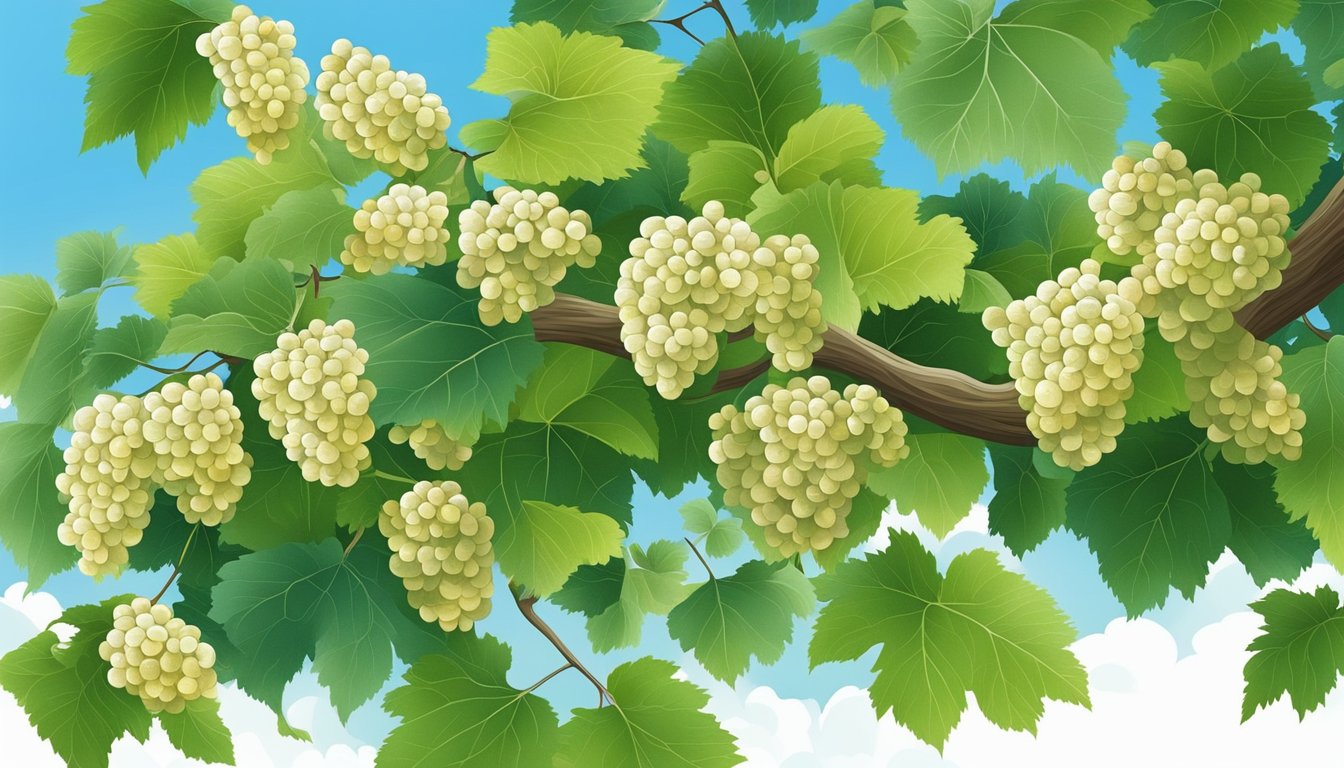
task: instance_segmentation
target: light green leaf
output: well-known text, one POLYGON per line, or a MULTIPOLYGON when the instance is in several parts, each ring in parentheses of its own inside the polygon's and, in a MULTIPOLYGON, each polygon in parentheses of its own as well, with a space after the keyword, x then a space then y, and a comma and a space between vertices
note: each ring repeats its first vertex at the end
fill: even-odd
POLYGON ((627 550, 625 570, 619 599, 600 614, 591 617, 588 622, 588 633, 595 651, 604 652, 621 647, 633 647, 640 643, 643 619, 646 614, 666 615, 691 592, 685 583, 688 575, 684 567, 690 553, 684 543, 660 540, 652 543, 646 550, 638 545, 631 545, 627 550))
POLYGON ((677 64, 654 54, 622 47, 618 39, 581 32, 564 35, 551 23, 542 22, 492 30, 488 35, 486 69, 471 87, 488 93, 508 96, 513 104, 504 120, 491 121, 486 129, 491 137, 487 142, 473 142, 464 128, 463 139, 474 144, 491 144, 492 153, 476 162, 480 170, 498 177, 536 183, 556 184, 570 177, 596 181, 619 178, 644 165, 640 152, 644 134, 654 119, 662 87, 676 76, 677 64))
POLYGON ((985 444, 982 440, 957 434, 931 433, 906 436, 911 453, 893 467, 879 469, 870 473, 867 484, 870 488, 894 500, 902 513, 915 513, 922 524, 939 537, 946 536, 959 521, 969 514, 972 504, 980 497, 989 479, 984 454, 985 444))
POLYGON ((821 55, 834 56, 850 63, 856 68, 863 84, 873 87, 879 87, 888 83, 909 63, 919 41, 913 29, 906 20, 906 9, 880 3, 875 0, 861 0, 847 8, 823 26, 803 32, 801 36, 805 46, 821 55))
POLYGON ((1276 43, 1254 49, 1235 61, 1211 73, 1192 61, 1176 60, 1154 65, 1161 74, 1161 88, 1167 100, 1154 112, 1163 138, 1185 151, 1192 167, 1214 169, 1226 184, 1248 171, 1260 175, 1265 192, 1283 194, 1294 208, 1304 200, 1319 175, 1328 154, 1331 132, 1326 118, 1311 109, 1317 100, 1298 69, 1276 43))
POLYGON ((572 719, 561 728, 559 749, 555 757, 555 768, 726 768, 742 763, 742 759, 735 749, 733 736, 722 729, 712 715, 702 712, 710 703, 707 694, 692 683, 673 679, 676 668, 669 662, 646 658, 620 665, 609 675, 607 685, 617 706, 575 709, 572 719))
POLYGON ((540 501, 522 501, 522 514, 516 517, 505 531, 495 536, 494 545, 500 566, 506 576, 522 585, 533 595, 546 596, 560 589, 580 565, 600 565, 614 556, 619 557, 624 534, 616 519, 603 514, 583 512, 572 506, 560 506, 540 501))
POLYGON ((204 349, 244 358, 253 358, 275 348, 276 338, 289 329, 298 302, 292 274, 277 261, 267 260, 240 262, 225 259, 216 262, 210 273, 192 286, 173 304, 168 334, 161 347, 163 354, 190 353, 204 349))
POLYGON ((388 736, 377 756, 376 768, 418 768, 429 765, 451 768, 497 767, 502 768, 533 768, 549 765, 557 744, 558 720, 549 703, 537 695, 511 687, 506 677, 512 661, 508 646, 491 637, 454 636, 448 652, 424 656, 405 673, 406 684, 388 693, 384 705, 387 712, 402 719, 388 736))
POLYGON ((89 76, 84 100, 87 106, 82 152, 134 133, 138 166, 144 174, 161 152, 183 138, 189 124, 204 125, 217 106, 217 84, 210 61, 196 52, 195 39, 229 17, 230 4, 222 2, 183 3, 172 0, 106 0, 83 8, 84 14, 74 22, 66 52, 69 73, 89 76))
POLYGON ((1262 706, 1268 707, 1286 693, 1300 718, 1321 705, 1344 671, 1344 613, 1338 593, 1330 586, 1321 586, 1313 593, 1299 593, 1284 589, 1275 590, 1250 606, 1264 618, 1264 632, 1253 640, 1247 649, 1253 654, 1243 670, 1246 684, 1242 710, 1242 722, 1246 721, 1262 706))
POLYGON ((1159 420, 1187 411, 1190 407, 1190 401, 1185 388, 1185 377, 1173 346, 1162 337, 1154 321, 1148 321, 1145 337, 1142 366, 1133 374, 1134 393, 1126 403, 1125 423, 1130 424, 1159 420))
POLYGON ((62 453, 53 443, 51 426, 13 422, 0 423, 0 540, 27 574, 30 589, 37 589, 47 578, 73 566, 79 556, 75 550, 60 543, 55 532, 67 513, 67 506, 59 498, 54 479, 65 468, 62 453))
POLYGON ((979 315, 988 307, 1005 307, 1012 301, 1012 297, 1004 286, 992 275, 987 272, 969 268, 965 271, 965 282, 958 305, 958 311, 965 313, 979 315))
POLYGON ((1267 464, 1231 464, 1219 458, 1213 464, 1214 478, 1226 497, 1232 522, 1232 529, 1228 545, 1258 585, 1263 586, 1273 578, 1291 582, 1310 564, 1318 546, 1302 519, 1290 521, 1287 513, 1275 496, 1274 487, 1275 470, 1267 464))
POLYGON ((731 684, 749 668, 753 655, 763 666, 777 662, 792 638, 794 617, 808 617, 815 604, 813 588, 805 575, 788 562, 774 564, 752 561, 745 564, 733 575, 710 580, 699 587, 668 614, 668 633, 680 643, 683 651, 692 651, 699 662, 717 678, 731 684))
POLYGON ((170 235, 155 243, 137 246, 134 251, 136 270, 130 279, 135 288, 135 299, 145 310, 158 317, 168 317, 173 302, 183 295, 187 289, 208 274, 215 261, 199 244, 194 233, 170 235))
POLYGON ((1066 491, 1072 479, 1043 476, 1034 467, 1033 448, 990 444, 989 451, 993 466, 994 494, 988 503, 989 531, 1003 537, 1005 545, 1018 557, 1040 544, 1056 529, 1065 524, 1066 491))
POLYGON ((354 209, 344 203, 344 190, 335 190, 326 185, 306 190, 294 190, 281 195, 265 213, 251 222, 245 235, 246 259, 275 259, 286 265, 291 272, 305 273, 311 266, 320 268, 340 255, 346 235, 354 233, 354 209))
POLYGON ((599 440, 627 455, 654 460, 658 458, 657 429, 647 389, 628 363, 601 352, 570 345, 554 344, 547 347, 542 365, 518 397, 518 418, 527 421, 569 427, 599 440))
POLYGON ((58 304, 48 281, 34 275, 0 275, 0 393, 12 393, 16 391, 43 329, 58 304))
POLYGON ((1151 0, 1156 9, 1152 16, 1134 27, 1123 48, 1142 65, 1149 65, 1173 58, 1191 60, 1211 69, 1215 69, 1234 60, 1250 48, 1264 34, 1289 25, 1298 11, 1298 0, 1151 0))
MULTIPOLYGON (((121 318, 117 326, 99 329, 95 332, 85 363, 81 386, 87 390, 95 391, 110 387, 135 371, 141 362, 150 362, 156 357, 167 333, 167 325, 160 320, 139 315, 128 315, 121 318)), ((90 395, 79 400, 92 399, 90 395)))
POLYGON ((1094 26, 1133 17, 1123 3, 1093 3, 1100 15, 1061 15, 1051 18, 1037 11, 1047 0, 1017 0, 992 19, 995 0, 909 0, 907 19, 921 42, 910 65, 897 78, 892 89, 893 107, 907 136, 926 154, 932 157, 940 174, 969 171, 981 163, 1016 159, 1027 174, 1066 163, 1085 176, 1099 176, 1112 160, 1115 135, 1125 116, 1125 97, 1108 60, 1093 48, 1094 26))
POLYGON ((840 181, 848 185, 880 186, 881 176, 873 161, 884 139, 884 131, 857 105, 827 105, 790 128, 775 163, 775 181, 780 192, 787 193, 821 181, 840 181))
POLYGON ((744 538, 744 533, 741 520, 730 516, 720 516, 719 511, 708 499, 695 499, 682 505, 680 511, 686 530, 703 538, 706 553, 712 557, 727 557, 739 548, 744 538))
POLYGON ((52 425, 60 424, 73 412, 76 404, 74 400, 85 360, 96 330, 99 293, 84 293, 62 298, 42 329, 13 398, 21 420, 29 423, 52 425))
POLYGON ((1113 49, 1127 38, 1132 27, 1150 16, 1153 10, 1148 0, 1034 0, 1021 4, 1013 20, 1013 24, 1046 26, 1055 29, 1064 29, 1091 45, 1105 60, 1110 60, 1113 49))
POLYGON ((232 734, 219 715, 219 704, 216 700, 199 699, 190 702, 182 712, 174 714, 165 712, 156 715, 171 744, 188 758, 208 763, 221 763, 233 766, 235 757, 232 734))
POLYGON ((116 232, 103 232, 85 231, 58 239, 56 246, 57 283, 66 296, 102 286, 106 281, 126 274, 130 263, 132 252, 131 248, 118 245, 116 232))
POLYGON ((917 736, 941 749, 967 706, 966 693, 973 693, 985 718, 1002 728, 1034 732, 1047 699, 1090 706, 1085 669, 1067 648, 1076 636, 1066 617, 1046 593, 1018 574, 1005 570, 993 553, 977 549, 954 558, 945 577, 939 574, 935 560, 912 533, 893 531, 889 548, 860 560, 851 560, 817 579, 818 598, 829 603, 820 611, 809 649, 811 664, 858 659, 876 645, 883 646, 873 666, 878 675, 868 692, 880 717, 889 712, 917 736))
POLYGON ((766 162, 760 151, 751 145, 736 141, 710 140, 707 146, 692 153, 689 158, 689 174, 687 183, 679 198, 698 213, 706 201, 717 200, 724 204, 727 215, 738 217, 747 215, 752 208, 751 197, 769 178, 766 162))
POLYGON ((513 23, 547 21, 557 26, 564 33, 583 31, 599 34, 620 36, 627 47, 654 51, 658 46, 660 38, 654 25, 647 23, 666 5, 666 0, 593 0, 577 3, 567 0, 514 0, 510 18, 513 23))
POLYGON ((778 24, 787 25, 808 20, 817 12, 819 0, 746 0, 746 5, 753 23, 759 29, 769 29, 778 24))
POLYGON ((1275 486, 1279 499, 1294 520, 1304 519, 1320 543, 1322 551, 1333 564, 1344 564, 1344 423, 1339 416, 1344 410, 1344 336, 1337 335, 1327 344, 1305 350, 1284 358, 1282 380, 1288 391, 1299 394, 1306 421, 1302 429, 1302 455, 1297 461, 1284 462, 1278 469, 1275 486))
POLYGON ((1292 30, 1305 47, 1304 68, 1320 101, 1340 98, 1340 90, 1344 88, 1344 41, 1344 4, 1334 0, 1299 0, 1300 10, 1292 23, 1292 30))

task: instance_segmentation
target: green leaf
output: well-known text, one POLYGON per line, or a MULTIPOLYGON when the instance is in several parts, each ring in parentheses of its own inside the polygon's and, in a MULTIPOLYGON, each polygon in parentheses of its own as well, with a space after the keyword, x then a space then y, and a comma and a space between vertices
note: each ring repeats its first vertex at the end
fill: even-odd
POLYGON ((1322 166, 1320 170, 1320 175, 1302 204, 1293 209, 1290 214, 1290 226, 1299 230, 1325 200, 1329 194, 1344 176, 1344 164, 1338 157, 1330 156, 1322 166))
POLYGON ((1035 470, 1032 448, 998 445, 989 445, 989 451, 993 466, 994 493, 988 505, 990 531, 1003 537, 1005 545, 1018 557, 1033 549, 1065 523, 1065 508, 1066 492, 1071 480, 1043 476, 1035 470))
POLYGON ((714 140, 736 141, 756 147, 762 155, 773 160, 791 126, 815 112, 821 105, 817 57, 801 52, 798 44, 760 31, 710 40, 678 78, 665 88, 655 133, 688 156, 714 140))
POLYGON ((0 423, 0 540, 27 574, 30 588, 37 589, 49 577, 70 568, 79 558, 75 550, 60 543, 55 532, 67 513, 67 506, 59 498, 54 479, 65 467, 61 452, 52 442, 52 426, 14 422, 0 423))
POLYGON ((922 224, 916 219, 917 195, 909 190, 844 186, 836 183, 818 183, 783 196, 756 210, 748 219, 758 231, 806 234, 821 253, 820 270, 816 283, 824 296, 823 315, 829 322, 851 331, 858 327, 861 311, 875 312, 883 305, 899 309, 912 305, 923 296, 950 303, 960 297, 964 282, 964 268, 971 259, 975 246, 957 220, 940 216, 922 224))
POLYGON ((875 316, 865 316, 860 327, 860 335, 902 357, 921 365, 958 370, 974 378, 985 380, 1003 379, 1007 371, 1007 360, 1002 350, 995 345, 978 316, 961 312, 954 306, 923 299, 911 307, 901 310, 883 310, 875 316))
POLYGON ((43 329, 58 304, 48 281, 34 275, 0 275, 0 392, 11 393, 16 391, 43 329))
POLYGON ((788 563, 769 564, 759 561, 745 563, 733 576, 708 580, 668 614, 668 633, 680 643, 683 651, 692 651, 699 662, 717 678, 731 684, 749 668, 753 655, 763 666, 777 662, 792 638, 794 617, 807 617, 816 603, 812 586, 803 573, 788 563))
POLYGON ((1172 586, 1189 599, 1205 582, 1209 564, 1223 553, 1232 531, 1229 507, 1205 456, 1206 441, 1203 430, 1192 427, 1183 416, 1162 421, 1129 426, 1115 451, 1096 465, 1079 472, 1067 492, 1068 527, 1086 540, 1100 562, 1100 574, 1132 617, 1152 607, 1164 605, 1172 586))
POLYGON ((780 192, 785 193, 806 187, 819 181, 840 181, 849 185, 881 186, 881 175, 873 161, 884 139, 884 131, 857 105, 827 105, 791 127, 775 161, 775 181, 780 192))
POLYGON ((126 315, 116 326, 98 329, 94 334, 83 372, 82 386, 96 391, 112 386, 136 370, 140 363, 152 361, 157 355, 167 333, 167 325, 160 320, 139 315, 126 315))
POLYGON ((208 274, 192 286, 173 303, 169 330, 161 348, 164 354, 195 352, 204 349, 244 358, 253 358, 275 348, 276 338, 289 329, 298 301, 291 272, 277 261, 263 260, 240 262, 225 259, 217 262, 208 274))
POLYGON ((216 81, 210 61, 196 52, 196 38, 230 16, 227 2, 185 3, 172 0, 106 0, 83 8, 84 14, 74 22, 66 52, 69 73, 89 76, 84 101, 88 104, 81 152, 134 133, 138 166, 144 174, 159 155, 184 137, 189 124, 204 125, 217 107, 216 81))
POLYGON ((631 545, 627 552, 619 599, 599 613, 590 616, 586 627, 594 650, 605 653, 616 648, 637 646, 641 640, 643 620, 646 614, 666 615, 688 595, 685 566, 689 553, 684 543, 660 540, 652 543, 646 550, 638 545, 631 545))
POLYGON ((1320 101, 1339 98, 1344 87, 1344 72, 1340 71, 1340 61, 1344 59, 1344 5, 1334 0, 1299 0, 1300 10, 1292 23, 1292 29, 1305 48, 1304 67, 1320 101))
POLYGON ((1067 647, 1076 637, 1066 617, 1046 593, 1018 574, 1005 570, 993 553, 977 549, 954 558, 945 577, 939 574, 934 558, 911 533, 893 531, 889 548, 864 559, 850 561, 816 580, 819 599, 830 602, 820 611, 809 650, 811 665, 856 659, 881 644, 873 669, 878 673, 869 693, 879 716, 890 713, 917 736, 941 749, 966 707, 966 692, 973 693, 985 718, 1002 728, 1034 732, 1047 698, 1090 707, 1085 670, 1067 647))
POLYGON ((1134 392, 1126 403, 1125 423, 1132 424, 1163 419, 1188 410, 1191 406, 1185 387, 1185 376, 1172 345, 1162 337, 1155 322, 1148 321, 1149 326, 1145 332, 1142 366, 1132 376, 1134 392))
MULTIPOLYGON (((883 515, 890 506, 890 501, 885 497, 863 487, 852 501, 850 512, 846 522, 850 532, 847 536, 837 539, 827 548, 813 553, 816 563, 827 571, 831 571, 848 560, 848 555, 856 548, 868 542, 881 526, 883 515)), ((748 524, 748 531, 753 528, 748 524)))
POLYGON ((365 375, 379 388, 370 413, 378 424, 414 424, 426 419, 435 419, 450 433, 472 441, 485 422, 506 423, 515 393, 542 359, 543 347, 535 341, 528 319, 487 328, 480 323, 475 299, 463 290, 407 275, 391 274, 368 280, 341 280, 325 291, 334 299, 330 316, 350 319, 355 324, 357 342, 371 354, 365 375))
POLYGON ((544 596, 559 590, 580 565, 596 565, 604 563, 613 556, 620 557, 624 533, 616 520, 604 514, 583 512, 573 506, 560 506, 541 501, 522 501, 522 511, 503 532, 494 537, 494 546, 500 566, 505 575, 526 587, 530 594, 544 596))
POLYGON ((1317 549, 1317 543, 1302 520, 1290 521, 1287 513, 1277 499, 1273 487, 1275 471, 1266 464, 1249 465, 1231 464, 1218 458, 1213 465, 1214 478, 1226 497, 1232 523, 1231 534, 1228 545, 1258 585, 1263 586, 1272 579, 1293 580, 1310 564, 1317 549))
POLYGON ((622 47, 618 39, 581 32, 564 35, 551 23, 542 22, 492 30, 487 37, 487 60, 484 73, 471 85, 474 89, 511 98, 512 105, 506 118, 463 128, 463 140, 481 147, 492 143, 493 153, 476 161, 480 170, 499 177, 554 185, 570 177, 596 181, 622 177, 643 164, 640 151, 644 134, 654 119, 662 86, 676 77, 677 64, 654 54, 622 47), (487 142, 472 140, 475 130, 493 137, 487 142))
POLYGON ((748 214, 752 208, 751 196, 769 179, 766 161, 759 150, 751 145, 736 141, 710 140, 707 146, 692 153, 689 158, 688 179, 679 199, 698 212, 706 201, 717 200, 724 204, 727 215, 740 217, 748 214))
POLYGON ((695 499, 682 505, 680 511, 686 530, 704 539, 704 549, 710 557, 720 558, 729 556, 739 548, 744 538, 741 520, 730 516, 721 517, 717 508, 707 499, 695 499))
POLYGON ((1214 169, 1226 184, 1248 171, 1260 175, 1265 192, 1283 194, 1294 208, 1303 201, 1316 180, 1328 154, 1331 132, 1326 118, 1312 110, 1315 100, 1308 83, 1276 43, 1257 48, 1212 73, 1193 62, 1178 60, 1153 65, 1161 74, 1161 89, 1167 100, 1154 112, 1163 138, 1186 151, 1191 167, 1214 169))
POLYGON ((356 211, 344 203, 344 191, 326 186, 319 186, 311 189, 289 191, 280 196, 265 213, 251 222, 244 238, 247 259, 275 259, 285 264, 291 272, 306 273, 311 266, 320 268, 339 255, 343 248, 346 235, 354 233, 353 217, 356 211))
POLYGON ((909 0, 907 19, 921 42, 910 65, 897 77, 892 90, 893 107, 906 135, 933 160, 940 174, 969 171, 982 163, 1015 158, 1027 174, 1066 163, 1086 177, 1100 176, 1112 159, 1115 135, 1125 116, 1125 97, 1107 57, 1100 56, 1091 43, 1096 25, 1108 26, 1133 17, 1129 8, 1123 3, 1093 3, 1097 13, 1053 16, 1037 12, 1047 0, 1017 0, 992 19, 994 0, 909 0))
POLYGON ((1327 344, 1305 350, 1284 358, 1282 380, 1288 391, 1299 394, 1306 421, 1302 431, 1302 456, 1296 461, 1284 462, 1277 472, 1275 487, 1279 500, 1288 511, 1292 520, 1304 519, 1320 543, 1322 551, 1333 564, 1344 564, 1344 423, 1338 414, 1344 413, 1344 336, 1337 335, 1327 344))
POLYGON ((1038 25, 1067 30, 1090 45, 1106 60, 1110 60, 1114 48, 1126 39, 1132 26, 1148 18, 1153 10, 1148 0, 1054 0, 1036 0, 1022 4, 1013 20, 1014 25, 1038 25))
POLYGON ((549 21, 565 33, 584 31, 599 34, 620 36, 627 47, 649 50, 657 48, 660 39, 657 30, 647 21, 657 15, 665 4, 665 0, 592 0, 588 2, 576 3, 569 0, 514 0, 510 20, 515 23, 524 22, 549 21))
POLYGON ((66 296, 102 286, 106 281, 126 274, 131 260, 132 251, 129 247, 117 245, 117 232, 106 232, 84 231, 57 240, 56 249, 57 282, 66 296))
POLYGON ((1000 281, 1013 297, 1022 297, 1034 294, 1039 284, 1047 280, 1054 280, 1063 269, 1079 265, 1101 241, 1097 235, 1095 219, 1088 206, 1086 191, 1058 182, 1052 172, 1031 186, 1027 199, 1015 213, 1010 235, 1014 243, 993 252, 981 248, 971 266, 990 273, 1000 281))
POLYGON ((1298 11, 1298 0, 1150 0, 1157 9, 1151 17, 1136 25, 1123 48, 1141 64, 1146 66, 1172 58, 1191 60, 1211 69, 1227 64, 1249 49, 1264 34, 1289 25, 1298 11))
POLYGON ((628 363, 605 353, 566 344, 551 344, 546 349, 543 364, 518 397, 518 418, 527 421, 568 427, 593 437, 626 455, 654 460, 658 458, 657 428, 647 389, 628 363))
POLYGON ((617 706, 575 709, 573 716, 560 730, 560 745, 555 757, 555 768, 727 768, 741 763, 742 759, 735 749, 733 736, 723 730, 711 715, 701 711, 709 705, 709 696, 693 683, 672 679, 676 669, 670 662, 645 658, 620 665, 609 675, 607 685, 617 706))
POLYGON ((1245 689, 1242 710, 1242 722, 1247 721, 1261 705, 1267 707, 1287 693, 1300 718, 1321 705, 1344 671, 1344 609, 1335 590, 1328 586, 1321 586, 1313 593, 1298 593, 1283 589, 1275 590, 1250 606, 1264 618, 1264 632, 1253 640, 1247 650, 1253 654, 1244 667, 1245 689))
POLYGON ((965 281, 958 305, 958 311, 978 316, 988 307, 1005 307, 1012 301, 1012 297, 1000 281, 988 272, 967 268, 965 272, 965 281))
POLYGON ((971 507, 981 495, 990 478, 984 459, 985 442, 976 438, 946 433, 907 435, 910 454, 893 467, 877 469, 870 474, 867 483, 870 488, 894 500, 902 513, 916 513, 921 523, 939 537, 946 536, 959 521, 969 514, 971 507))
POLYGON ((135 299, 145 310, 158 317, 168 317, 172 303, 209 272, 216 259, 202 249, 193 233, 170 235, 155 243, 137 246, 134 251, 136 270, 130 279, 135 288, 135 299))
POLYGON ((388 436, 391 428, 383 428, 368 443, 372 464, 350 488, 342 490, 336 497, 336 522, 351 530, 376 527, 383 502, 400 498, 410 487, 402 480, 378 476, 376 472, 382 472, 394 478, 411 478, 416 481, 452 479, 453 471, 446 469, 432 471, 408 444, 393 444, 388 436))
POLYGON ((164 712, 156 716, 173 746, 189 758, 208 763, 221 763, 234 766, 235 757, 232 734, 219 716, 219 704, 216 700, 199 699, 189 703, 182 712, 175 714, 164 712))
POLYGON ((787 25, 808 20, 817 13, 819 0, 746 0, 746 5, 753 23, 759 29, 769 29, 778 24, 787 25))
POLYGON ((99 293, 86 293, 62 298, 42 329, 13 398, 22 421, 37 424, 57 425, 63 422, 75 409, 74 399, 84 362, 96 329, 99 293))
POLYGON ((888 84, 909 63, 918 43, 918 38, 906 19, 906 12, 904 8, 880 4, 874 0, 861 0, 844 10, 825 25, 802 33, 801 37, 805 46, 821 55, 834 56, 850 63, 857 69, 862 83, 873 88, 888 84))
POLYGON ((548 596, 549 601, 571 613, 579 613, 591 617, 600 614, 620 599, 625 569, 625 559, 613 558, 601 565, 579 567, 560 591, 548 596))
POLYGON ((537 695, 514 688, 506 680, 512 658, 508 646, 489 636, 480 639, 466 635, 453 638, 448 652, 424 656, 405 673, 406 684, 388 693, 383 707, 388 713, 401 718, 401 723, 390 732, 377 757, 377 768, 440 766, 444 768, 486 766, 505 768, 530 768, 549 764, 558 740, 558 720, 549 703, 537 695))
POLYGON ((52 630, 45 630, 4 656, 0 663, 0 684, 20 702, 37 732, 68 765, 84 768, 107 768, 112 743, 126 734, 143 743, 149 736, 151 716, 137 696, 112 687, 107 680, 107 667, 98 654, 98 647, 112 627, 113 607, 134 597, 125 594, 96 605, 82 605, 65 610, 58 622, 74 626, 78 630, 69 644, 63 644, 52 630))
POLYGON ((1028 199, 1021 193, 1012 190, 1009 183, 981 173, 963 180, 955 194, 950 196, 928 195, 921 200, 919 210, 922 222, 941 214, 961 219, 968 233, 978 246, 976 262, 978 267, 986 257, 1019 243, 1025 238, 1022 222, 1028 199))

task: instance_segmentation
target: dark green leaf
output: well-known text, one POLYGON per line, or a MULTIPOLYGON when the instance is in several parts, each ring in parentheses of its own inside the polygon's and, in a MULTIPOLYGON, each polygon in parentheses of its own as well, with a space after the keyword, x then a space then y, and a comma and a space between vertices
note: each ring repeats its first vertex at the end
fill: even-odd
POLYGON ((55 533, 67 512, 67 506, 60 500, 55 483, 56 477, 65 468, 62 453, 52 442, 53 427, 43 425, 9 422, 0 424, 0 540, 13 555, 18 565, 26 571, 30 588, 36 589, 49 577, 74 565, 79 556, 75 550, 60 543, 55 533))
POLYGON ((1253 654, 1243 670, 1246 683, 1242 709, 1242 722, 1248 720, 1259 707, 1271 704, 1287 693, 1300 718, 1321 705, 1344 671, 1344 613, 1339 596, 1332 587, 1322 586, 1313 593, 1298 593, 1283 589, 1275 590, 1250 606, 1264 617, 1264 633, 1254 639, 1247 649, 1253 654))
POLYGON ((1163 419, 1188 410, 1191 404, 1185 388, 1185 377, 1173 346, 1162 337, 1155 321, 1148 320, 1145 335, 1142 366, 1132 376, 1134 393, 1126 403, 1125 419, 1127 424, 1163 419))
POLYGON ((1273 484, 1275 474, 1272 468, 1265 464, 1250 465, 1230 464, 1218 458, 1213 465, 1213 474, 1227 501, 1233 527, 1228 545, 1258 585, 1263 586, 1271 579, 1293 580, 1302 570, 1310 565, 1318 546, 1302 519, 1292 521, 1275 495, 1273 484))
POLYGON ((1339 417, 1344 411, 1344 335, 1337 334, 1326 344, 1307 349, 1284 359, 1282 381, 1289 391, 1300 395, 1300 405, 1306 416, 1306 422, 1301 431, 1303 443, 1301 456, 1297 461, 1284 462, 1276 474, 1275 487, 1279 499, 1294 520, 1305 519, 1328 559, 1337 565, 1344 564, 1344 420, 1339 417))
POLYGON ((856 68, 863 83, 871 87, 879 87, 888 83, 909 63, 918 43, 917 37, 905 18, 905 9, 870 0, 861 0, 847 8, 825 25, 802 33, 802 40, 807 47, 822 55, 834 56, 850 63, 856 68))
POLYGON ((547 347, 542 367, 533 375, 526 388, 518 396, 518 418, 526 421, 568 427, 597 439, 626 455, 653 460, 658 458, 657 428, 649 400, 649 391, 627 361, 597 351, 565 344, 552 344, 547 347))
POLYGON ((84 363, 96 330, 99 293, 84 293, 60 299, 41 331, 13 398, 21 420, 29 423, 55 425, 63 422, 75 409, 74 398, 84 363))
POLYGON ((977 246, 977 256, 973 263, 977 263, 987 255, 1017 244, 1025 238, 1021 218, 1028 201, 1024 195, 1011 189, 1009 184, 981 172, 962 181, 957 192, 951 196, 928 195, 920 200, 919 213, 922 221, 927 221, 940 214, 959 218, 977 246))
POLYGON ((746 0, 747 8, 753 23, 756 27, 763 30, 772 28, 777 24, 787 25, 808 20, 817 13, 819 0, 746 0))
POLYGON ((1265 33, 1289 24, 1298 10, 1298 0, 1150 0, 1157 10, 1152 16, 1134 27, 1123 48, 1141 64, 1148 65, 1173 58, 1190 60, 1212 69, 1232 61, 1249 49, 1265 33))
POLYGON ((990 531, 1003 537, 1006 546, 1016 555, 1020 557, 1044 541, 1050 533, 1064 524, 1066 491, 1071 481, 1043 476, 1036 471, 1033 460, 1033 449, 1013 446, 989 445, 989 451, 993 466, 994 494, 988 505, 990 531))
POLYGON ((627 47, 654 50, 659 44, 659 33, 647 21, 655 16, 665 4, 664 0, 590 0, 586 2, 574 2, 570 0, 514 0, 510 18, 513 23, 548 21, 567 34, 576 31, 584 31, 599 34, 620 36, 627 47))
POLYGON ((1319 100, 1330 100, 1341 97, 1341 85, 1337 83, 1327 83, 1325 72, 1344 57, 1344 5, 1335 0, 1298 0, 1300 10, 1292 23, 1292 30, 1305 47, 1304 68, 1319 100))
POLYGON ((549 601, 569 612, 580 613, 590 617, 600 614, 620 599, 625 570, 625 560, 621 558, 612 558, 602 565, 580 566, 561 589, 548 597, 549 601))

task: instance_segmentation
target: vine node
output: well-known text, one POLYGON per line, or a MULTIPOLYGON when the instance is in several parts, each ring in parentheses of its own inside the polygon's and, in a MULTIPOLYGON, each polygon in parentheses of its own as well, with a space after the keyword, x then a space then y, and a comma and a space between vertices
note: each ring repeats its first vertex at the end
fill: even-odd
MULTIPOLYGON (((534 596, 524 597, 518 585, 510 583, 509 587, 514 600, 525 619, 551 643, 567 662, 581 673, 596 689, 599 695, 599 707, 605 701, 615 705, 615 700, 599 679, 592 672, 588 670, 551 627, 536 613, 535 606, 538 598, 534 596)), ((553 674, 558 674, 562 669, 553 674)))

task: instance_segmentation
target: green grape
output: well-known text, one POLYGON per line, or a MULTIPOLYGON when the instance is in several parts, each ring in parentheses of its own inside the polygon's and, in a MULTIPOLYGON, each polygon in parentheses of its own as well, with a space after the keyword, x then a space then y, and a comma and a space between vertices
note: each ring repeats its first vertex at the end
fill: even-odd
POLYGON ((202 698, 214 700, 217 696, 217 675, 214 669, 216 655, 212 646, 202 641, 200 629, 174 616, 170 607, 164 604, 153 604, 146 598, 136 598, 131 603, 118 605, 113 609, 114 625, 99 646, 99 656, 110 664, 107 677, 110 684, 139 696, 149 712, 182 712, 188 702, 202 698))
POLYGON ((1137 160, 1124 155, 1114 158, 1111 169, 1104 174, 1100 187, 1092 192, 1088 200, 1098 225, 1097 232, 1112 252, 1119 256, 1125 256, 1136 250, 1141 257, 1153 251, 1153 232, 1161 225, 1164 215, 1174 210, 1178 201, 1193 194, 1196 187, 1195 175, 1188 166, 1186 156, 1167 142, 1160 142, 1153 147, 1151 155, 1137 160))
POLYGON ((394 425, 390 430, 389 437, 392 442, 399 445, 409 443, 416 456, 425 462, 428 467, 434 470, 460 470, 472 456, 472 449, 470 445, 459 441, 450 436, 436 420, 424 420, 413 426, 394 425))
POLYGON ((382 196, 366 200, 355 214, 353 222, 357 233, 347 236, 340 257, 341 262, 358 272, 379 275, 386 274, 396 265, 415 267, 443 265, 447 259, 447 243, 451 235, 444 225, 449 213, 446 195, 440 191, 428 192, 423 186, 400 183, 394 185, 382 196))
POLYGON ((772 363, 775 368, 786 371, 801 371, 811 366, 814 353, 821 347, 826 325, 821 315, 822 294, 813 286, 818 270, 819 253, 804 234, 790 238, 777 234, 765 239, 762 250, 757 251, 753 259, 762 272, 760 283, 764 290, 759 292, 755 307, 754 324, 757 338, 762 338, 773 357, 772 363))

